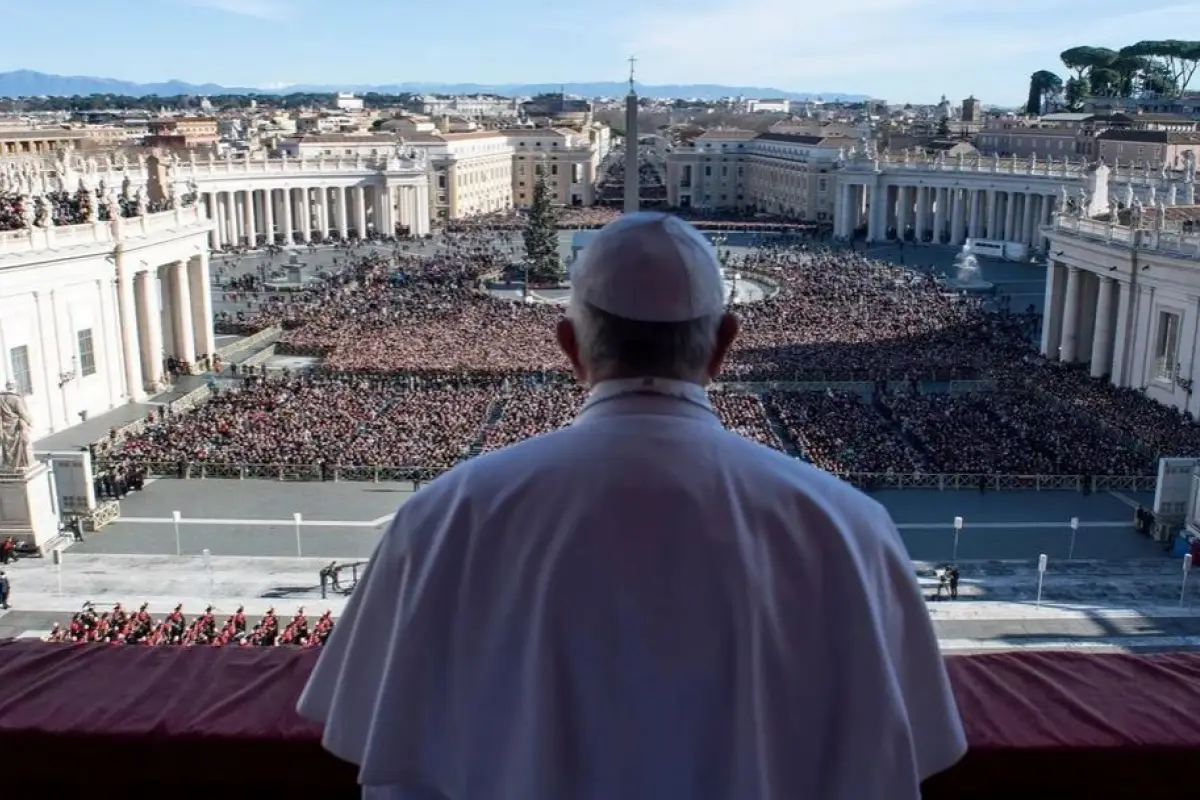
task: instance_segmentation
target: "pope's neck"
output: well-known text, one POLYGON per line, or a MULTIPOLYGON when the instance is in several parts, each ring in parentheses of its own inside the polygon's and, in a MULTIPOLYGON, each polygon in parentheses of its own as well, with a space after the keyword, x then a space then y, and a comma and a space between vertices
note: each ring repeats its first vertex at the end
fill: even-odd
POLYGON ((593 388, 602 383, 616 381, 630 381, 647 379, 692 384, 701 388, 706 388, 710 381, 707 375, 666 375, 648 374, 633 370, 618 369, 604 371, 588 376, 586 383, 593 388))

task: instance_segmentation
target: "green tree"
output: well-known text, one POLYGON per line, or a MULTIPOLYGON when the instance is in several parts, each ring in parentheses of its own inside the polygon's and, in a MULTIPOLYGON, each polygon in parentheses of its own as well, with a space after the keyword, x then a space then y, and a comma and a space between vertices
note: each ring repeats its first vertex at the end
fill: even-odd
MULTIPOLYGON (((1121 56, 1142 58, 1157 68, 1157 75, 1170 75, 1170 85, 1167 89, 1167 94, 1180 95, 1186 91, 1200 64, 1200 41, 1172 40, 1145 40, 1123 48, 1120 52, 1121 56)), ((1143 88, 1148 92, 1153 90, 1143 88)))
POLYGON ((1028 97, 1025 110, 1027 114, 1039 116, 1047 111, 1047 107, 1051 100, 1059 95, 1063 88, 1063 82, 1057 74, 1046 70, 1040 70, 1031 74, 1028 97))
POLYGON ((527 275, 530 282, 547 283, 560 282, 563 276, 563 269, 558 250, 558 239, 557 218, 552 206, 550 190, 543 164, 538 164, 536 168, 537 174, 533 189, 533 195, 523 234, 527 275))
POLYGON ((951 134, 950 124, 948 118, 944 118, 939 121, 937 128, 937 135, 943 137, 949 137, 951 134))

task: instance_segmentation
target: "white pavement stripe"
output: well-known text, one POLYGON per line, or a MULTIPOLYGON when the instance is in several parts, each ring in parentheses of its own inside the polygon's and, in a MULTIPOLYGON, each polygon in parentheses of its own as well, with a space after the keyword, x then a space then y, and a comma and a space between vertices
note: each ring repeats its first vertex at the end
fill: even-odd
MULTIPOLYGON (((1069 520, 1056 520, 1041 522, 972 522, 968 520, 963 525, 964 534, 972 529, 1013 530, 1057 528, 1069 528, 1069 520)), ((195 525, 278 526, 291 526, 295 524, 292 519, 234 519, 181 517, 180 524, 195 525)), ((380 527, 390 522, 394 514, 388 514, 373 520, 316 520, 302 519, 301 525, 307 527, 380 527)), ((900 530, 923 529, 948 530, 954 527, 952 522, 931 522, 927 523, 899 523, 895 526, 900 530)), ((1132 521, 1092 521, 1080 520, 1080 528, 1132 528, 1132 521)), ((171 517, 122 517, 116 522, 134 524, 174 524, 171 517)))
POLYGON ((1110 490, 1106 493, 1128 506, 1135 509, 1142 507, 1144 506, 1123 493, 1114 490, 1110 490))
MULTIPOLYGON (((1070 523, 1069 519, 1065 519, 1042 522, 973 522, 967 518, 963 524, 964 535, 972 529, 998 529, 1003 530, 1022 529, 1069 528, 1070 523)), ((1133 529, 1132 519, 1120 521, 1096 521, 1080 520, 1079 524, 1080 528, 1126 528, 1133 529)), ((899 523, 895 526, 900 530, 913 529, 950 529, 954 527, 953 522, 937 522, 933 523, 899 523)))
MULTIPOLYGON (((233 526, 295 526, 295 521, 291 519, 244 519, 198 518, 180 517, 180 525, 233 526)), ((376 528, 390 521, 391 514, 377 520, 361 521, 339 521, 302 519, 300 523, 301 527, 355 527, 376 528)), ((174 524, 174 520, 170 518, 136 517, 120 517, 117 521, 121 523, 170 525, 174 524)))
POLYGON ((1132 637, 1070 637, 1023 639, 1019 638, 1001 639, 940 639, 939 645, 942 652, 968 651, 1057 650, 1092 650, 1125 649, 1129 650, 1169 648, 1200 648, 1200 636, 1136 636, 1132 637))

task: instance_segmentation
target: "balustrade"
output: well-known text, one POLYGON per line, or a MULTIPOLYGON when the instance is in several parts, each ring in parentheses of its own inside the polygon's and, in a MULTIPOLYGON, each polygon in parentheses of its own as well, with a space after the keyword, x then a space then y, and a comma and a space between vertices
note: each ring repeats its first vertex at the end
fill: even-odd
POLYGON ((31 252, 41 250, 101 244, 112 245, 122 240, 165 232, 208 221, 204 211, 195 205, 140 216, 63 226, 36 227, 0 232, 0 254, 31 252))

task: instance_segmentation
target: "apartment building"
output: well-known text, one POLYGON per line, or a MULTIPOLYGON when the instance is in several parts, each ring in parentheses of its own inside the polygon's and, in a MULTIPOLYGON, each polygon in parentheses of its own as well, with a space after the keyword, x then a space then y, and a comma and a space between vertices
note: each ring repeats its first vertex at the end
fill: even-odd
POLYGON ((602 125, 589 125, 580 130, 565 128, 541 128, 515 129, 504 131, 514 151, 512 194, 516 207, 526 207, 532 202, 532 193, 538 173, 546 175, 554 204, 569 206, 589 206, 595 203, 595 186, 600 163, 611 148, 610 128, 602 125))
POLYGON ((578 130, 565 128, 521 128, 505 130, 479 130, 459 133, 430 131, 382 134, 338 134, 297 136, 281 140, 278 151, 294 158, 360 158, 370 160, 384 158, 400 150, 418 149, 429 163, 431 217, 435 219, 456 219, 529 205, 539 165, 548 172, 555 205, 586 206, 595 203, 595 184, 600 162, 611 148, 610 128, 594 122, 578 130))
POLYGON ((834 168, 842 151, 854 145, 857 140, 846 136, 826 136, 719 129, 709 131, 694 139, 690 146, 679 147, 667 157, 668 205, 684 208, 702 208, 708 210, 747 210, 815 221, 832 220, 836 195, 834 168))

